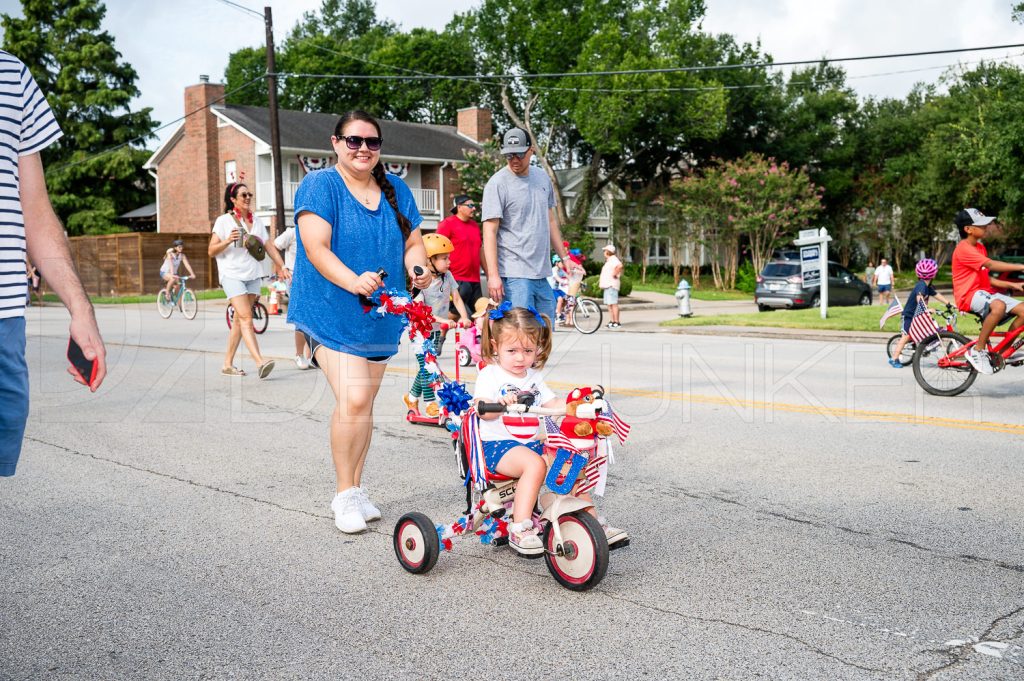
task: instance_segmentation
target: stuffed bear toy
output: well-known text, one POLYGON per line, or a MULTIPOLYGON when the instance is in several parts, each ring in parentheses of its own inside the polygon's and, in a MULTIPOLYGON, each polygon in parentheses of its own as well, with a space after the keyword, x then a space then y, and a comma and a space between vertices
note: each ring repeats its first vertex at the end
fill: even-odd
POLYGON ((613 428, 609 423, 593 418, 594 412, 592 405, 603 398, 603 388, 597 386, 596 388, 584 387, 574 388, 567 397, 566 417, 562 421, 560 425, 560 431, 569 438, 589 438, 596 432, 600 436, 607 437, 613 433, 613 428), (577 416, 578 411, 583 417, 577 416))

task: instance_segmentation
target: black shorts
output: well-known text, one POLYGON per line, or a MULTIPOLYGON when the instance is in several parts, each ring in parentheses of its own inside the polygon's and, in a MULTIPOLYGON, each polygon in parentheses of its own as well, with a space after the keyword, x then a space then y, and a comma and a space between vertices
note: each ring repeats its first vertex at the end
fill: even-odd
MULTIPOLYGON (((469 313, 472 314, 476 304, 477 300, 483 296, 482 290, 480 282, 458 281, 458 288, 459 294, 469 313)), ((454 315, 458 315, 458 311, 453 302, 450 306, 450 313, 454 315)))
MULTIPOLYGON (((311 365, 320 368, 315 356, 316 350, 323 345, 322 343, 312 337, 307 333, 303 332, 304 339, 310 350, 310 359, 311 365)), ((383 356, 367 357, 365 358, 369 363, 385 364, 390 360, 393 355, 383 356)))

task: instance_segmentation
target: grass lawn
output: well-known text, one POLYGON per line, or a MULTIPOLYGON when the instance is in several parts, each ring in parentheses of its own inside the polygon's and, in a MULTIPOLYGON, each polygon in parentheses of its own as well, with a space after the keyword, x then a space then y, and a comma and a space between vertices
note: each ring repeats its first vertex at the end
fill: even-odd
MULTIPOLYGON (((691 289, 691 299, 712 301, 733 300, 752 300, 753 294, 735 290, 721 291, 709 288, 691 289)), ((649 282, 643 284, 634 282, 633 289, 639 291, 650 291, 674 295, 677 286, 669 282, 649 282)))
MULTIPOLYGON (((679 318, 663 322, 661 326, 702 326, 717 325, 771 327, 783 328, 858 331, 879 331, 878 323, 884 309, 881 305, 867 306, 831 307, 828 312, 828 319, 820 319, 820 309, 780 310, 771 312, 679 318)), ((958 321, 958 332, 970 337, 978 333, 978 325, 972 316, 961 316, 958 321)), ((897 333, 899 329, 900 318, 895 317, 888 319, 882 331, 897 333)))
MULTIPOLYGON (((122 304, 155 303, 157 298, 156 294, 145 294, 147 295, 125 296, 114 297, 104 296, 89 297, 93 304, 122 304)), ((224 299, 225 295, 222 289, 209 289, 211 290, 198 291, 192 290, 198 300, 205 300, 224 299)), ((50 303, 61 303, 60 299, 55 294, 49 293, 43 295, 43 301, 50 303)), ((270 292, 264 287, 262 290, 262 295, 267 296, 270 292)))

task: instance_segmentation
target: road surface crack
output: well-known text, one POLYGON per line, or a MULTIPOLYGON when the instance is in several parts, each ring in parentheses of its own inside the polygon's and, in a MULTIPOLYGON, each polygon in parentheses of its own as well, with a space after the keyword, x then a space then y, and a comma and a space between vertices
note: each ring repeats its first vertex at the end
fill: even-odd
POLYGON ((703 623, 713 623, 743 629, 748 631, 787 639, 796 643, 819 655, 836 661, 846 666, 869 672, 882 673, 888 673, 890 670, 864 666, 841 658, 818 647, 794 635, 765 628, 724 619, 704 617, 636 601, 598 588, 596 591, 612 599, 629 603, 637 607, 703 623))
POLYGON ((1005 643, 1015 640, 1024 634, 1024 620, 1006 637, 993 637, 993 633, 999 625, 1014 617, 1024 613, 1024 606, 1020 606, 1014 610, 993 620, 984 632, 978 637, 958 644, 946 650, 936 650, 928 651, 947 655, 947 661, 939 666, 917 673, 916 681, 928 681, 940 673, 958 666, 969 657, 974 650, 976 645, 983 642, 992 643, 1005 643))

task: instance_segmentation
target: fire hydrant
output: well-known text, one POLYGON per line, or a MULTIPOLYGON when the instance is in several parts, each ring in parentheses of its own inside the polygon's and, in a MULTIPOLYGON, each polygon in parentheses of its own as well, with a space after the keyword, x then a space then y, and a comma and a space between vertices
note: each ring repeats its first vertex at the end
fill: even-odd
POLYGON ((693 315, 690 305, 690 285, 685 279, 681 279, 674 294, 678 302, 679 310, 679 316, 684 317, 689 317, 693 315))

